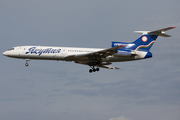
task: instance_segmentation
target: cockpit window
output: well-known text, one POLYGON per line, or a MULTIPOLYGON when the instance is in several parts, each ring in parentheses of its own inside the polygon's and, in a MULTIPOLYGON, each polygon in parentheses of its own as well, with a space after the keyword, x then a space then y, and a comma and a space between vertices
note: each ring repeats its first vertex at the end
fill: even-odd
POLYGON ((15 49, 13 48, 12 48, 7 51, 13 50, 15 49))

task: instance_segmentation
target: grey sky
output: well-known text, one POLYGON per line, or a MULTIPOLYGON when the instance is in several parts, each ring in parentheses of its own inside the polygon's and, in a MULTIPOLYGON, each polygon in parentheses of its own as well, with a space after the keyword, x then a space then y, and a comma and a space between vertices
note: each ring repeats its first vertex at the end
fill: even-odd
POLYGON ((30 60, 30 67, 25 67, 25 60, 8 58, 2 55, 0 57, 1 61, 0 68, 0 119, 3 120, 38 120, 101 120, 167 120, 171 119, 176 120, 180 120, 180 52, 180 36, 179 38, 180 29, 179 0, 138 0, 134 1, 130 0, 75 0, 53 0, 49 1, 37 0, 26 1, 22 0, 0 0, 0 25, 1 53, 8 49, 15 46, 26 45, 45 45, 58 46, 108 48, 111 46, 111 41, 131 42, 137 39, 140 35, 132 32, 138 30, 155 30, 171 26, 176 26, 177 28, 166 32, 173 37, 167 38, 159 37, 151 50, 153 54, 153 58, 145 60, 119 63, 113 63, 113 65, 122 68, 119 70, 111 70, 101 69, 100 71, 89 75, 89 67, 70 62, 44 61, 30 60))

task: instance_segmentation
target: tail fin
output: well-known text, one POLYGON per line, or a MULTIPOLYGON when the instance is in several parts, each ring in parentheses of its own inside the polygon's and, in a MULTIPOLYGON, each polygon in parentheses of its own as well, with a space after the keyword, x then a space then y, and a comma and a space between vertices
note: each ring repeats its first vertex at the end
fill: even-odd
POLYGON ((152 46, 157 38, 159 36, 157 35, 149 35, 145 34, 147 35, 143 35, 135 41, 133 42, 134 46, 131 47, 133 48, 129 48, 136 51, 149 51, 152 46))
POLYGON ((131 49, 135 50, 136 51, 149 51, 152 46, 157 38, 158 36, 167 37, 172 37, 169 35, 165 34, 165 31, 175 28, 176 27, 170 27, 166 28, 154 31, 134 31, 137 33, 142 33, 142 36, 135 41, 133 42, 134 46, 133 45, 131 49))
POLYGON ((146 51, 148 52, 154 43, 158 36, 167 37, 172 37, 169 35, 165 34, 165 31, 175 28, 176 27, 170 27, 166 28, 154 31, 135 31, 136 33, 140 33, 143 35, 135 41, 131 43, 117 42, 112 42, 112 47, 115 47, 120 45, 124 45, 126 46, 120 49, 123 50, 127 50, 142 51, 146 51))

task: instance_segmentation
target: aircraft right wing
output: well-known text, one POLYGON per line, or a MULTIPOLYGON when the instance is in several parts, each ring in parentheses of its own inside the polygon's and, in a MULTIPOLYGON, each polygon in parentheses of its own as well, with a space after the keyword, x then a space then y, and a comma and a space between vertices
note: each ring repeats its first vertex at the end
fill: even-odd
POLYGON ((121 69, 119 68, 107 65, 95 65, 98 67, 110 69, 121 69))
MULTIPOLYGON (((119 69, 121 68, 114 67, 109 65, 113 63, 107 62, 103 62, 100 64, 94 66, 99 67, 109 69, 119 69)), ((86 65, 89 65, 89 62, 83 61, 75 61, 75 63, 86 65)))

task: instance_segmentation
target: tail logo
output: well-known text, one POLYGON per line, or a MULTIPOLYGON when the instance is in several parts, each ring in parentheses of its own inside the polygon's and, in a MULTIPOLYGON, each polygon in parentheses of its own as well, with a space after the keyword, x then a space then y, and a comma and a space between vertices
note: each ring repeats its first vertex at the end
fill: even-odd
POLYGON ((145 36, 143 36, 142 39, 143 42, 145 42, 149 39, 145 36))
POLYGON ((143 48, 146 49, 147 49, 153 45, 155 41, 153 41, 147 45, 141 45, 136 48, 135 51, 137 51, 142 48, 143 50, 143 48))

